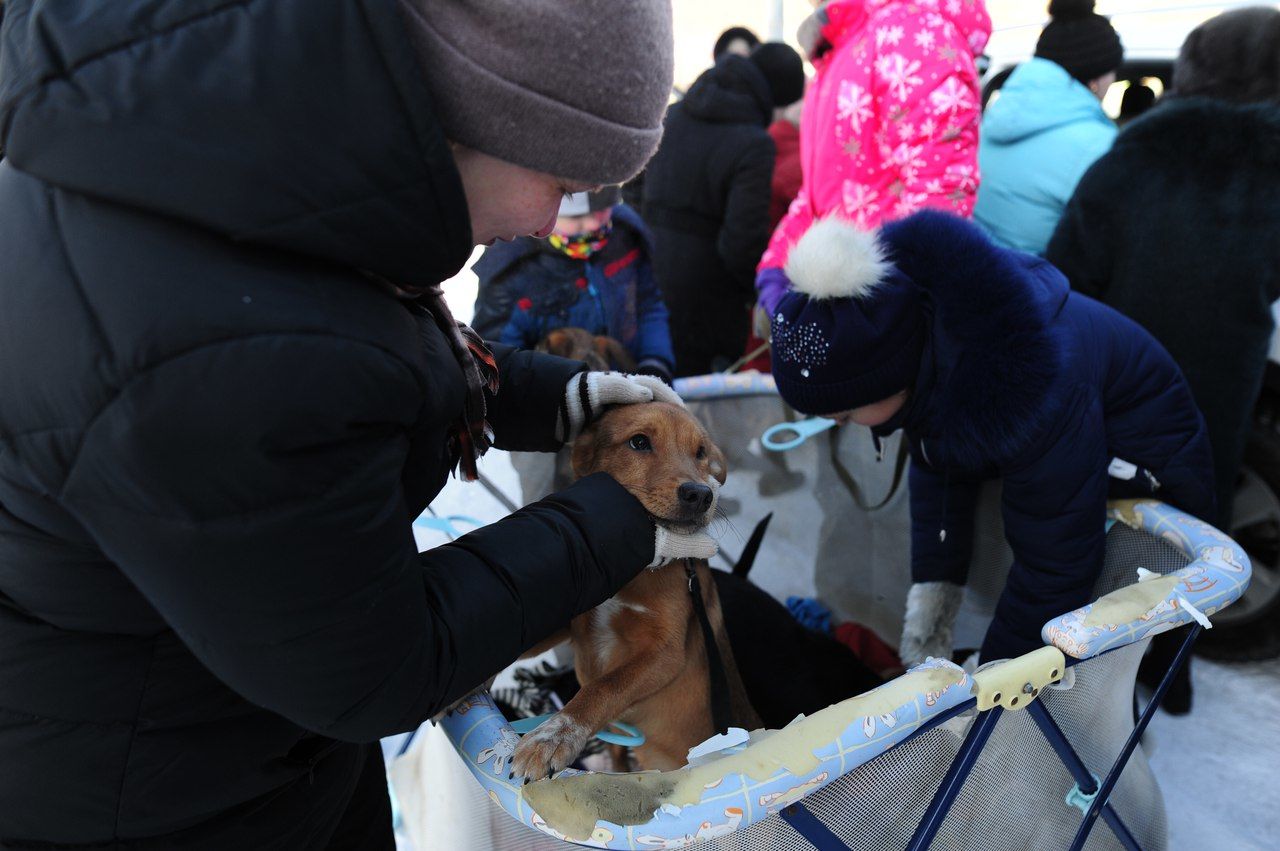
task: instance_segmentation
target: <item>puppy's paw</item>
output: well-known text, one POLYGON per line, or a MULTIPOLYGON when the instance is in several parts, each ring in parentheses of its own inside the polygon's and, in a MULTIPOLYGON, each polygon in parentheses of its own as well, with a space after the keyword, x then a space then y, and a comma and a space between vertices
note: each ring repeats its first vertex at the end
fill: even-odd
POLYGON ((516 747, 512 760, 512 767, 515 774, 531 781, 543 779, 565 768, 580 754, 590 737, 594 732, 562 712, 549 719, 533 731, 525 735, 516 747))

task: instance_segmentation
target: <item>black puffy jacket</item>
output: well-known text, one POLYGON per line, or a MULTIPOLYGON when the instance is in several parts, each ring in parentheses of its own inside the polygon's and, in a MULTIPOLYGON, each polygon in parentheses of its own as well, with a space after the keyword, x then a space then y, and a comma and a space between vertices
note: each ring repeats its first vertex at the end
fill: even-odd
POLYGON ((1166 347, 1185 375, 1205 419, 1213 451, 1218 511, 1217 525, 1232 528, 1232 502, 1275 327, 1271 306, 1280 296, 1280 109, 1268 103, 1244 105, 1201 97, 1171 98, 1124 129, 1112 149, 1090 167, 1077 187, 1048 246, 1046 256, 1066 274, 1072 287, 1135 319, 1166 347))
MULTIPOLYGON (((396 283, 430 284, 457 272, 472 250, 464 194, 421 75, 391 0, 117 0, 73 3, 8 0, 0 43, 0 437, 0 846, 29 844, 245 848, 322 846, 333 839, 352 775, 323 769, 383 735, 411 729, 575 615, 605 599, 652 559, 652 527, 639 503, 608 477, 593 478, 450 545, 418 555, 409 524, 444 485, 451 462, 445 436, 462 409, 462 374, 436 327, 358 269, 396 283)), ((502 389, 489 408, 500 447, 551 450, 559 397, 579 364, 502 350, 502 389)), ((366 778, 385 805, 385 781, 378 770, 366 778)))
POLYGON ((678 375, 702 374, 726 366, 744 353, 755 295, 755 270, 771 235, 769 214, 775 146, 766 129, 772 117, 772 99, 765 76, 748 60, 728 54, 694 82, 686 97, 668 110, 662 144, 645 172, 643 215, 653 234, 655 275, 669 311, 678 375))

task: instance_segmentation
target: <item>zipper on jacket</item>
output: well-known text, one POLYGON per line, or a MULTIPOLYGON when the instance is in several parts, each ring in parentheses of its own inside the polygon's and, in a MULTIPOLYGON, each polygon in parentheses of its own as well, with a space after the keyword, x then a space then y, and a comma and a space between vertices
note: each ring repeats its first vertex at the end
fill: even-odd
POLYGON ((610 335, 611 331, 609 327, 607 314, 601 289, 594 280, 596 269, 588 263, 585 272, 588 283, 587 292, 592 299, 596 308, 598 327, 602 328, 602 334, 610 335))

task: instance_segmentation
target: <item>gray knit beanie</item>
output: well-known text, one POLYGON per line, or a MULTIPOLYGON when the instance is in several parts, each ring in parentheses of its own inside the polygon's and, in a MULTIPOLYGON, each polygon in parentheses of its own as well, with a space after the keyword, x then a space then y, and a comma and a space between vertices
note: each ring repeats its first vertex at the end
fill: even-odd
POLYGON ((621 184, 639 172, 657 148, 673 80, 672 0, 398 0, 433 97, 436 112, 447 138, 487 154, 542 172, 590 184, 621 184))

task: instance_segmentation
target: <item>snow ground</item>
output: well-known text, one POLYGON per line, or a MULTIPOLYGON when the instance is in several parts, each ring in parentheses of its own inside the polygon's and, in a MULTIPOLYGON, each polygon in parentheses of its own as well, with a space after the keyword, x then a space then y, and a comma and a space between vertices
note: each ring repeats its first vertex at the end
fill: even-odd
MULTIPOLYGON (((1280 660, 1229 666, 1197 658, 1194 662, 1195 710, 1182 718, 1158 712, 1144 740, 1153 770, 1165 794, 1172 851, 1269 851, 1280 848, 1280 668, 1280 660)), ((488 523, 506 515, 502 504, 478 484, 465 484, 452 479, 431 507, 440 515, 463 514, 488 523)), ((516 475, 505 453, 494 451, 481 460, 480 472, 518 504, 519 492, 516 475)), ((475 277, 466 272, 445 287, 456 316, 464 321, 470 317, 475 293, 475 277)), ((795 572, 762 563, 753 571, 752 578, 769 591, 794 593, 795 572)), ((443 533, 415 527, 415 536, 423 549, 444 543, 447 539, 443 533)))

